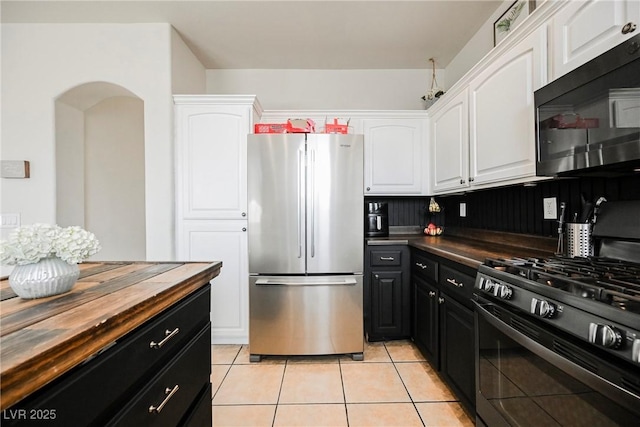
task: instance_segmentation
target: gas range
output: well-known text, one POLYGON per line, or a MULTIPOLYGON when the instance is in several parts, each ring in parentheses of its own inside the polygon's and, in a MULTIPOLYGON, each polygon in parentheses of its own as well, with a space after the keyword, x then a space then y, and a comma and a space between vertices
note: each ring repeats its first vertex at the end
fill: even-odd
POLYGON ((589 345, 602 349, 610 354, 640 366, 640 264, 611 258, 571 258, 556 256, 544 259, 529 258, 489 259, 480 267, 475 284, 476 294, 484 296, 502 305, 508 306, 543 322, 550 328, 568 333, 589 345))

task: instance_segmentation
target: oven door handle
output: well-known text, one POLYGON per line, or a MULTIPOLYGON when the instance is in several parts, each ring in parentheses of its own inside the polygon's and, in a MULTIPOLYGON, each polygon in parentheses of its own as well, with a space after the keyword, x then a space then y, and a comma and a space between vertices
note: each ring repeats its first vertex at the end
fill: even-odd
MULTIPOLYGON (((547 348, 521 333, 490 313, 484 306, 495 306, 491 303, 481 304, 476 301, 472 300, 475 306, 475 316, 484 318, 488 323, 506 336, 527 349, 576 379, 613 400, 618 402, 633 412, 637 413, 637 408, 639 396, 624 389, 595 374, 579 365, 547 348)), ((477 317, 475 322, 476 336, 476 348, 478 345, 478 321, 477 317)))

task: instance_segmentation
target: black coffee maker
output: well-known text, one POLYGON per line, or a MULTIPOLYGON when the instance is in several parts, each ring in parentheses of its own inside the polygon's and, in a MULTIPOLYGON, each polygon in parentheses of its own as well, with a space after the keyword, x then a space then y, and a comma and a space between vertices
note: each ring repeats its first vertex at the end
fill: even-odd
POLYGON ((388 214, 388 207, 387 203, 370 202, 366 202, 366 206, 365 210, 366 214, 365 223, 365 237, 385 237, 389 235, 388 214))

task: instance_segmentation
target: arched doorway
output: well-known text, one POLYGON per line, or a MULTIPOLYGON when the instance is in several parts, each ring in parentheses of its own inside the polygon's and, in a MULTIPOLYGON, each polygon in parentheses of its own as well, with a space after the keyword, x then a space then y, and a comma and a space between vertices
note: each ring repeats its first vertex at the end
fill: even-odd
POLYGON ((93 82, 74 87, 58 97, 55 103, 56 149, 56 213, 57 223, 62 226, 79 225, 96 234, 102 245, 102 250, 92 258, 102 260, 146 260, 145 199, 144 123, 144 102, 122 86, 104 82, 93 82))

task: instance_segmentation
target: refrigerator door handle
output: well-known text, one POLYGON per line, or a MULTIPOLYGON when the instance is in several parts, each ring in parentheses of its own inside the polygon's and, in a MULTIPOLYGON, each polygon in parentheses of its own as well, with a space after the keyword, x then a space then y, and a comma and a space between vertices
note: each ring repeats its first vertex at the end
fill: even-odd
POLYGON ((308 196, 310 199, 310 233, 311 257, 314 258, 315 256, 315 190, 315 150, 310 150, 310 170, 308 175, 310 182, 310 190, 308 196))
POLYGON ((298 258, 302 258, 303 232, 304 223, 303 212, 303 202, 305 197, 304 190, 304 152, 302 148, 298 152, 298 190, 297 213, 297 234, 298 254, 298 258))
POLYGON ((338 285, 342 286, 347 285, 356 285, 357 281, 351 278, 331 279, 305 280, 297 280, 293 278, 289 279, 284 278, 276 279, 258 279, 255 283, 256 285, 269 286, 333 286, 338 285))

